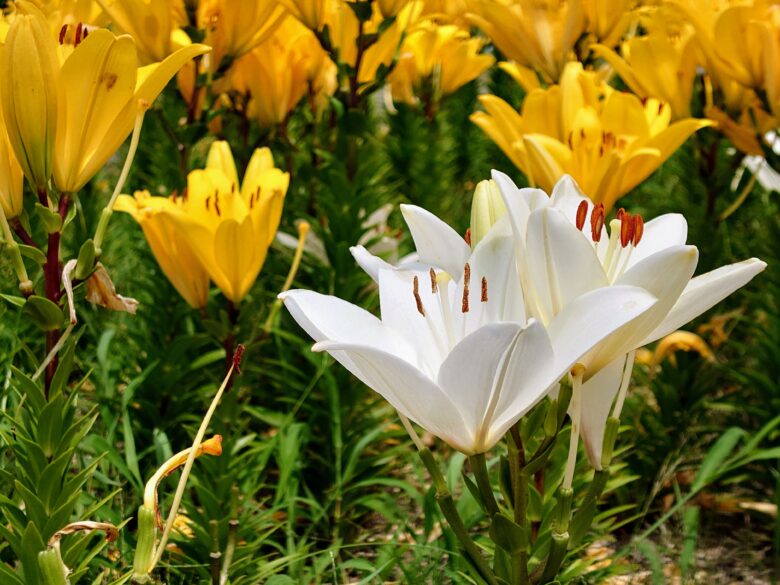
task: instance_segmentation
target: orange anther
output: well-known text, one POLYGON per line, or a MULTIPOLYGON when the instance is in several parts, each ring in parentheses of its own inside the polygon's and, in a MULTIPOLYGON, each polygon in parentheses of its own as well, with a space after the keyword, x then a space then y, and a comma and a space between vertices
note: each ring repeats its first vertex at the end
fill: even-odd
POLYGON ((644 226, 644 222, 642 217, 638 214, 633 217, 633 235, 632 242, 635 247, 641 240, 643 234, 644 226))
POLYGON ((584 227, 587 215, 588 210, 588 206, 587 201, 583 200, 580 203, 577 209, 576 216, 576 225, 577 229, 581 231, 584 227))

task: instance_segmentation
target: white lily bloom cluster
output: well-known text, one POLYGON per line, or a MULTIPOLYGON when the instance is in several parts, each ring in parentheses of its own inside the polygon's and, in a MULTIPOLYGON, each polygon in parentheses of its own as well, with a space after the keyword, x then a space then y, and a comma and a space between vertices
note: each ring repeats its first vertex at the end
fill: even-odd
MULTIPOLYGON (((396 268, 359 246, 351 249, 358 263, 379 285, 381 320, 361 308, 335 297, 304 290, 289 291, 280 296, 296 321, 315 340, 314 351, 326 351, 404 415, 468 456, 492 449, 512 425, 551 392, 576 363, 584 366, 582 430, 588 458, 598 469, 605 422, 624 375, 627 353, 678 328, 750 280, 766 266, 756 258, 692 279, 698 257, 697 248, 685 245, 687 227, 683 217, 672 213, 644 224, 638 219, 613 220, 609 237, 603 223, 603 208, 594 208, 568 176, 557 185, 551 197, 539 189, 519 189, 504 174, 493 172, 508 214, 495 221, 474 247, 434 214, 407 204, 401 208, 414 240, 418 260, 396 268)), ((491 214, 505 206, 491 205, 491 214)))

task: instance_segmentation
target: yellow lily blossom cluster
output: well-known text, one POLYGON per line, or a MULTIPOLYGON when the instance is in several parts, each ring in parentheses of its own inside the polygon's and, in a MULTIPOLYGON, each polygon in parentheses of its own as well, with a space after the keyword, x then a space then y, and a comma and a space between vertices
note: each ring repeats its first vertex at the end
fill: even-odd
POLYGON ((136 192, 133 197, 123 195, 117 200, 116 209, 130 214, 141 226, 160 267, 183 298, 194 308, 204 307, 208 300, 208 283, 210 278, 230 301, 237 303, 243 299, 257 278, 278 228, 284 199, 289 183, 289 174, 275 168, 269 148, 257 149, 250 160, 243 181, 239 183, 237 169, 227 142, 217 141, 211 145, 206 167, 189 173, 186 192, 178 197, 151 197, 148 192, 136 192))
POLYGON ((128 36, 117 36, 104 29, 92 29, 81 25, 63 25, 57 37, 52 33, 45 16, 32 2, 18 1, 4 45, 0 51, 0 65, 4 74, 4 82, 0 88, 3 116, 10 144, 27 178, 38 191, 45 191, 51 178, 60 192, 77 192, 106 162, 130 133, 138 115, 146 109, 186 61, 209 50, 204 45, 190 45, 175 52, 161 62, 140 67, 134 40, 128 36))
POLYGON ((269 127, 282 123, 304 96, 308 94, 312 96, 315 107, 335 92, 337 85, 336 65, 331 61, 312 32, 294 19, 287 19, 268 40, 240 59, 236 61, 226 79, 226 83, 217 85, 219 91, 232 91, 247 96, 247 115, 251 118, 257 120, 261 127, 269 127))
POLYGON ((394 100, 412 104, 416 102, 420 93, 419 87, 423 82, 430 81, 431 85, 430 91, 434 100, 453 93, 462 86, 476 78, 493 65, 495 61, 493 56, 479 53, 484 43, 481 39, 471 36, 468 32, 453 24, 447 25, 439 25, 430 20, 424 20, 412 28, 405 37, 401 46, 398 62, 389 79, 394 100))
POLYGON ((619 54, 609 46, 593 46, 594 54, 604 59, 637 96, 661 98, 671 105, 675 119, 690 115, 694 81, 698 72, 704 72, 705 97, 704 112, 739 149, 750 154, 762 154, 758 137, 777 126, 777 121, 771 118, 780 112, 780 6, 768 0, 713 2, 668 0, 657 7, 645 11, 639 21, 645 34, 627 39, 621 46, 619 54))
POLYGON ((520 114, 505 101, 495 96, 481 96, 480 101, 486 111, 473 114, 471 119, 496 142, 518 168, 524 172, 532 184, 550 192, 560 177, 568 173, 595 202, 602 202, 607 210, 622 196, 650 175, 695 131, 712 123, 706 120, 686 119, 671 123, 671 107, 655 99, 641 100, 635 95, 616 90, 607 85, 600 73, 585 71, 580 63, 573 62, 566 65, 559 84, 546 89, 536 89, 527 94, 520 114))
POLYGON ((547 83, 555 83, 560 77, 567 63, 576 60, 580 51, 576 45, 583 35, 587 33, 594 39, 609 45, 617 43, 629 25, 632 17, 630 9, 635 2, 628 0, 473 0, 469 4, 469 20, 484 31, 507 58, 521 66, 531 68, 547 83))

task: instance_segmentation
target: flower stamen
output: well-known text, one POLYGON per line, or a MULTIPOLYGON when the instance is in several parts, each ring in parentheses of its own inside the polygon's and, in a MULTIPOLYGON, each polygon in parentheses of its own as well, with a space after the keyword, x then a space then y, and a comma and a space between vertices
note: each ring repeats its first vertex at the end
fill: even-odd
POLYGON ((586 200, 582 200, 579 205, 576 214, 576 226, 578 230, 582 231, 586 221, 588 209, 588 204, 586 200))
POLYGON ((597 243, 600 241, 605 219, 605 212, 603 203, 597 203, 591 214, 590 224, 591 226, 591 236, 593 241, 597 243))
POLYGON ((416 303, 417 311, 425 318, 425 312, 423 304, 419 292, 419 280, 417 274, 413 278, 413 295, 416 303))
POLYGON ((471 271, 469 263, 466 263, 464 267, 464 285, 463 292, 461 310, 463 314, 469 312, 469 287, 470 281, 471 271))
POLYGON ((483 276, 481 280, 481 302, 485 304, 488 300, 488 285, 487 280, 485 276, 483 276))
POLYGON ((438 286, 436 274, 434 269, 430 268, 429 274, 430 276, 431 286, 431 290, 432 294, 436 294, 438 291, 438 286))

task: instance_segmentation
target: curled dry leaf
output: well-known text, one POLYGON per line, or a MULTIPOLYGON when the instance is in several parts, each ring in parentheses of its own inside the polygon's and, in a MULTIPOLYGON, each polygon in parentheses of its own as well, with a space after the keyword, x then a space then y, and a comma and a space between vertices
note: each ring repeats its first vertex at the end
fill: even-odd
POLYGON ((130 314, 135 314, 139 302, 135 299, 119 295, 104 265, 98 263, 97 267, 87 281, 87 290, 86 299, 90 302, 112 310, 126 312, 130 314))

